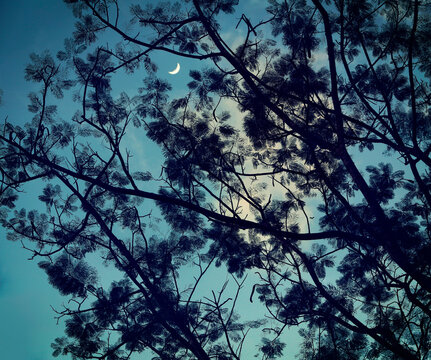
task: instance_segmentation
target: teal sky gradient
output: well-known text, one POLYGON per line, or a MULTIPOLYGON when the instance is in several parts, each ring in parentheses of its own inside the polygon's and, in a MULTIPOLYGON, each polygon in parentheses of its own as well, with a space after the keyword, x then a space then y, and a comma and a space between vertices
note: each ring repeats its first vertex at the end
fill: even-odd
MULTIPOLYGON (((63 333, 63 325, 56 325, 55 315, 50 306, 58 306, 67 299, 60 296, 57 291, 50 286, 43 271, 37 267, 37 261, 28 261, 30 254, 17 243, 7 241, 4 229, 0 229, 0 358, 20 360, 43 360, 52 359, 50 341, 63 333)), ((0 106, 0 117, 2 124, 6 117, 9 122, 22 125, 32 118, 27 109, 28 100, 27 95, 31 90, 37 90, 36 86, 25 81, 24 72, 30 53, 43 51, 45 49, 61 49, 65 37, 73 31, 74 21, 71 13, 62 1, 54 0, 16 0, 14 1, 0 1, 0 87, 3 91, 2 102, 0 106)))
MULTIPOLYGON (((49 284, 45 273, 36 266, 39 259, 28 261, 30 253, 22 248, 19 243, 7 242, 4 229, 0 228, 0 358, 18 360, 52 360, 50 344, 56 337, 63 336, 63 324, 56 325, 55 315, 50 305, 60 310, 62 302, 67 302, 68 298, 60 296, 49 284)), ((0 116, 2 123, 6 117, 8 121, 14 124, 22 125, 31 120, 32 114, 27 111, 28 100, 27 95, 30 91, 38 91, 40 86, 24 81, 24 70, 31 52, 39 53, 47 49, 54 55, 63 48, 63 40, 74 32, 74 17, 62 0, 16 0, 0 2, 0 88, 3 92, 0 116)), ((170 81, 173 87, 172 97, 183 97, 188 90, 186 85, 190 80, 188 75, 190 70, 201 67, 205 64, 197 60, 181 59, 177 56, 164 53, 154 53, 152 57, 159 68, 158 75, 170 81), (175 68, 177 62, 181 62, 181 72, 173 77, 166 73, 175 68)), ((133 145, 136 156, 147 168, 142 170, 153 169, 157 177, 160 172, 160 167, 156 165, 161 163, 160 150, 146 138, 141 134, 130 133, 130 141, 137 140, 133 145)), ((134 93, 145 75, 143 70, 139 70, 134 76, 127 78, 119 76, 115 79, 114 95, 122 91, 134 93)), ((264 3, 256 0, 243 0, 238 9, 239 14, 246 11, 253 22, 253 16, 259 17, 264 3), (244 10, 252 5, 252 9, 244 10)), ((240 15, 231 15, 227 21, 224 38, 234 43, 241 34, 241 27, 234 29, 240 15)), ((226 279, 226 274, 223 269, 211 270, 211 279, 203 287, 202 291, 210 291, 214 284, 221 287, 226 279)), ((244 292, 239 312, 248 312, 254 316, 262 307, 256 296, 253 305, 249 301, 249 293, 244 292)), ((295 344, 298 338, 292 333, 286 332, 285 340, 291 356, 296 353, 295 344)), ((30 209, 41 205, 34 202, 25 202, 26 196, 24 193, 18 206, 30 209)), ((59 116, 66 120, 68 111, 73 112, 74 108, 68 108, 69 104, 65 99, 66 107, 59 107, 59 116)), ((248 358, 252 358, 257 349, 254 345, 247 349, 248 358)), ((104 275, 114 278, 115 273, 104 270, 104 275)), ((25 189, 29 192, 41 192, 42 188, 25 189)))
MULTIPOLYGON (((44 272, 36 266, 39 259, 28 261, 31 254, 18 243, 7 242, 5 230, 0 227, 0 358, 19 360, 43 360, 52 359, 50 343, 57 337, 63 336, 64 327, 62 321, 58 324, 51 306, 61 310, 61 304, 67 302, 68 298, 60 296, 58 291, 51 287, 44 272)), ((74 30, 74 19, 71 11, 62 0, 16 0, 0 2, 0 88, 3 92, 0 108, 0 119, 2 123, 6 120, 12 124, 22 125, 31 120, 32 115, 27 109, 29 92, 39 90, 39 84, 29 83, 24 78, 24 70, 29 61, 29 54, 49 50, 53 56, 63 48, 64 39, 70 36, 74 30)), ((164 53, 154 53, 152 57, 159 68, 158 74, 172 82, 173 90, 170 96, 177 97, 184 96, 187 90, 188 74, 189 70, 203 65, 199 61, 182 59, 177 56, 164 53), (167 73, 175 67, 177 62, 181 62, 181 71, 174 77, 167 73)), ((134 146, 138 156, 143 155, 140 163, 154 169, 161 164, 160 151, 156 145, 136 134, 131 134, 130 140, 140 140, 134 146)), ((114 93, 134 91, 142 84, 143 72, 141 77, 139 73, 125 81, 120 76, 115 79, 114 93)), ((24 193, 20 198, 18 208, 23 207, 30 210, 41 206, 24 193)), ((59 116, 65 119, 69 111, 73 113, 75 108, 66 108, 62 106, 59 110, 59 116)), ((27 188, 27 193, 40 192, 42 188, 27 188)), ((103 275, 112 278, 115 274, 103 269, 103 275)), ((220 283, 223 284, 225 273, 220 283)))

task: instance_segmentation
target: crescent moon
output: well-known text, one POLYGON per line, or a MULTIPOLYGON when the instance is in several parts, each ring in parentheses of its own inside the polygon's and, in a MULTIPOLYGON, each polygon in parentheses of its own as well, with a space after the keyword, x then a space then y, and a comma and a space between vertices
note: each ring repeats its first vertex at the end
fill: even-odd
POLYGON ((176 68, 172 71, 171 71, 168 73, 173 75, 176 74, 180 71, 180 65, 178 62, 176 68))

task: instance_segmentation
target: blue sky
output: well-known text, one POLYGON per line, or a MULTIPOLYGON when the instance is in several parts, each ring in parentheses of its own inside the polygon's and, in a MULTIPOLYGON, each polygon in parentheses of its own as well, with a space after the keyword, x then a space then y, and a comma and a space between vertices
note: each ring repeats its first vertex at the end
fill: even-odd
MULTIPOLYGON (((51 305, 59 310, 68 299, 61 296, 49 285, 45 273, 37 267, 38 260, 28 261, 30 254, 20 244, 7 241, 4 229, 0 228, 0 350, 2 359, 27 360, 46 360, 52 358, 50 344, 57 336, 63 336, 63 326, 61 322, 57 325, 51 305)), ((39 86, 24 81, 24 69, 29 60, 29 54, 33 52, 39 53, 47 49, 53 54, 62 49, 64 39, 74 31, 74 19, 71 12, 61 0, 16 0, 0 2, 0 76, 0 88, 3 92, 0 110, 0 118, 2 123, 6 117, 10 123, 22 125, 32 118, 27 109, 28 100, 27 95, 30 91, 37 91, 39 86)), ((174 78, 167 74, 181 60, 174 55, 154 54, 161 74, 165 73, 174 86, 173 96, 181 96, 187 89, 185 84, 189 81, 188 74, 190 69, 202 65, 196 60, 181 61, 181 71, 174 78)), ((148 161, 158 161, 159 157, 153 158, 156 152, 155 145, 148 142, 142 143, 135 151, 153 155, 148 161)), ((30 209, 39 205, 28 200, 30 196, 23 194, 19 205, 30 209)), ((126 91, 136 84, 124 83, 122 90, 126 91)), ((27 188, 28 193, 42 190, 27 188)), ((235 34, 227 34, 233 41, 235 34)), ((67 109, 61 108, 60 117, 67 109)), ((225 273, 220 281, 224 282, 225 273)), ((251 353, 256 350, 253 346, 251 353)))
MULTIPOLYGON (((37 261, 27 261, 30 254, 17 243, 6 242, 4 229, 0 229, 0 347, 1 358, 19 360, 46 360, 52 358, 50 344, 57 336, 63 336, 63 324, 56 325, 55 315, 50 306, 60 309, 62 303, 69 299, 62 297, 48 284, 46 274, 37 267, 37 261)), ((4 91, 0 113, 2 122, 7 115, 9 122, 22 125, 31 119, 31 115, 27 110, 28 99, 27 94, 31 91, 38 91, 38 86, 24 81, 24 69, 29 60, 29 54, 49 49, 53 54, 62 49, 64 39, 74 31, 74 18, 63 2, 59 0, 17 0, 0 3, 0 33, 4 35, 0 39, 0 89, 4 91)), ((183 96, 187 90, 186 84, 190 81, 188 74, 190 70, 202 66, 202 61, 180 59, 174 55, 163 53, 154 54, 154 58, 159 68, 159 76, 165 74, 173 86, 172 96, 183 96), (181 62, 181 72, 173 77, 166 73, 175 67, 177 62, 181 62)), ((155 145, 142 139, 139 135, 132 133, 128 136, 131 142, 136 141, 134 151, 144 164, 152 169, 161 158, 153 155, 159 153, 155 145)), ((241 35, 241 27, 234 29, 239 17, 233 14, 227 21, 226 31, 222 30, 225 39, 232 44, 239 44, 238 40, 241 35)), ((257 9, 257 0, 247 0, 240 3, 239 13, 246 12, 254 22, 261 14, 257 9), (252 4, 254 11, 244 10, 252 4)), ((243 295, 245 300, 241 305, 241 312, 246 311, 253 315, 263 308, 256 298, 252 305, 248 300, 249 293, 243 295)), ((284 337, 291 358, 297 351, 296 345, 299 339, 292 333, 286 333, 284 337)), ((220 288, 226 279, 226 274, 218 271, 212 271, 210 284, 220 283, 220 288)), ((127 92, 136 88, 137 83, 128 81, 122 83, 120 78, 120 89, 127 92)), ((25 203, 26 197, 24 194, 20 205, 31 208, 39 205, 29 202, 25 203)), ((253 345, 246 350, 251 359, 257 348, 253 345)), ((69 109, 62 107, 60 113, 63 118, 69 109)), ((42 189, 27 189, 27 191, 39 191, 42 189)), ((230 110, 239 115, 238 111, 232 108, 230 110)), ((140 81, 138 72, 134 78, 140 81)))
MULTIPOLYGON (((45 274, 37 266, 37 260, 31 262, 27 260, 30 254, 21 247, 19 243, 12 243, 5 240, 5 230, 0 228, 0 346, 1 358, 19 360, 46 360, 52 358, 50 344, 56 337, 63 335, 63 325, 57 325, 50 305, 59 308, 67 299, 60 296, 48 283, 45 274)), ((26 82, 24 78, 24 69, 29 59, 29 53, 50 49, 53 54, 62 49, 64 39, 74 31, 74 20, 71 12, 61 0, 16 0, 0 2, 0 79, 0 87, 3 91, 2 104, 0 108, 0 119, 2 123, 7 115, 9 123, 23 124, 31 119, 31 115, 27 110, 27 94, 33 90, 37 90, 37 86, 26 82)), ((181 60, 173 54, 155 54, 155 60, 159 67, 159 73, 164 74, 173 84, 172 96, 183 96, 187 89, 186 84, 189 80, 188 71, 203 64, 196 60, 181 60), (181 62, 181 71, 174 78, 166 73, 175 68, 177 62, 181 62)), ((139 138, 139 145, 134 146, 138 156, 148 155, 141 158, 152 168, 160 159, 156 147, 148 141, 144 142, 139 138)), ((254 0, 241 1, 240 14, 248 5, 253 5, 254 12, 250 16, 253 22, 253 15, 259 15, 255 7, 258 1, 254 0)), ((241 32, 239 30, 224 32, 224 37, 234 44, 241 32)), ((295 344, 298 337, 287 335, 290 355, 296 353, 295 344)), ((125 91, 134 88, 135 83, 125 82, 119 87, 125 91)), ((252 310, 261 307, 256 299, 253 305, 246 301, 247 309, 252 310)), ((136 139, 138 135, 131 133, 130 140, 136 139)), ((225 272, 218 281, 225 282, 225 272)), ((38 205, 31 203, 26 203, 31 208, 38 205)), ((248 350, 254 355, 255 347, 248 350)), ((68 110, 61 108, 60 115, 68 110)), ((21 204, 26 199, 24 194, 21 204)))
MULTIPOLYGON (((48 283, 45 275, 37 266, 37 261, 28 262, 29 254, 19 244, 6 241, 4 229, 0 229, 0 346, 1 358, 21 360, 45 360, 51 358, 50 341, 62 333, 62 325, 57 325, 50 305, 59 306, 64 300, 48 283)), ((31 114, 27 110, 27 93, 35 88, 31 85, 24 80, 24 69, 31 52, 37 52, 47 49, 61 49, 65 36, 73 30, 73 17, 62 1, 54 0, 40 0, 36 1, 16 0, 0 2, 0 87, 3 91, 0 113, 1 121, 7 116, 9 121, 15 124, 22 124, 29 120, 31 114)))

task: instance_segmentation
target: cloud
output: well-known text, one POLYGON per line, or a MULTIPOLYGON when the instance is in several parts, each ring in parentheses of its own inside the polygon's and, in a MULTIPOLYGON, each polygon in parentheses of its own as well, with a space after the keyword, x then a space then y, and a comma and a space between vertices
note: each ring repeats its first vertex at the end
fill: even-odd
POLYGON ((230 49, 234 50, 239 46, 243 44, 245 40, 245 37, 242 29, 238 27, 237 29, 229 31, 223 32, 221 33, 221 37, 225 43, 229 46, 230 49))
POLYGON ((319 69, 322 67, 327 67, 328 65, 328 58, 326 50, 322 49, 319 50, 312 53, 312 65, 315 69, 319 69))
POLYGON ((227 98, 223 98, 219 106, 219 110, 222 111, 226 111, 230 113, 231 117, 229 120, 229 124, 239 131, 242 131, 243 127, 243 120, 246 113, 240 111, 238 105, 238 103, 231 99, 227 98))

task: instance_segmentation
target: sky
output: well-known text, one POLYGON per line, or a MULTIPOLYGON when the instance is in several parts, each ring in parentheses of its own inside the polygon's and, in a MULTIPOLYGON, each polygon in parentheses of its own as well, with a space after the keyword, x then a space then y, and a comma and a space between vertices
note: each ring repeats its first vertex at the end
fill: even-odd
MULTIPOLYGON (((0 346, 1 358, 21 360, 45 360, 51 358, 50 342, 64 331, 62 325, 57 325, 51 306, 59 306, 65 300, 49 285, 45 273, 37 267, 37 261, 28 261, 29 253, 18 244, 7 241, 4 229, 0 228, 0 346)), ((30 119, 30 114, 27 110, 27 93, 35 88, 24 80, 24 70, 31 52, 38 52, 45 49, 61 49, 65 36, 73 30, 74 19, 62 1, 54 0, 14 0, 16 1, 0 1, 0 87, 3 91, 2 102, 0 106, 0 116, 2 123, 6 117, 13 124, 22 124, 30 119)))
MULTIPOLYGON (((60 309, 63 302, 68 301, 49 285, 45 273, 37 267, 37 261, 27 261, 30 255, 20 244, 7 241, 4 229, 0 228, 0 351, 2 359, 27 360, 46 360, 52 358, 50 344, 56 337, 64 335, 62 321, 58 325, 51 306, 60 309)), ((71 12, 61 0, 16 0, 14 1, 0 1, 0 88, 3 92, 0 108, 0 120, 22 125, 31 119, 31 115, 27 110, 28 99, 27 94, 38 89, 35 85, 24 81, 24 69, 29 60, 29 53, 50 49, 54 54, 63 47, 63 41, 74 31, 74 19, 71 12)), ((166 74, 173 86, 172 96, 182 96, 187 89, 186 84, 190 79, 188 75, 189 70, 201 66, 197 60, 180 60, 177 56, 168 54, 155 54, 155 60, 159 68, 159 73, 166 74), (181 61, 181 70, 174 78, 167 74, 181 61)), ((137 158, 141 159, 139 165, 145 168, 156 168, 157 162, 161 162, 160 152, 156 146, 148 141, 144 141, 135 132, 127 134, 129 142, 135 144, 134 150, 137 158)), ((226 40, 235 43, 241 35, 241 29, 234 31, 226 31, 223 35, 226 40)), ((240 12, 251 5, 256 9, 258 0, 245 0, 240 3, 240 12)), ((287 340, 291 355, 296 352, 294 348, 297 337, 291 335, 287 340)), ((133 88, 136 84, 125 82, 119 86, 123 92, 133 88)), ((106 278, 111 278, 118 275, 105 269, 106 278)), ((257 10, 248 13, 253 23, 253 15, 259 14, 257 10)), ((252 306, 246 301, 250 311, 254 311, 257 301, 252 306)), ((23 194, 21 203, 25 203, 27 194, 23 194)), ((62 115, 68 109, 62 108, 62 115)), ((221 282, 225 280, 224 275, 221 282)))
MULTIPOLYGON (((0 351, 2 359, 27 360, 46 360, 52 358, 50 345, 56 337, 63 336, 63 324, 61 320, 58 324, 52 307, 60 310, 62 304, 67 302, 68 298, 62 296, 49 285, 46 274, 36 266, 39 260, 29 261, 30 253, 19 244, 6 240, 5 230, 0 227, 0 351)), ((54 54, 63 47, 63 41, 74 31, 74 19, 71 12, 61 0, 15 0, 13 1, 0 1, 0 67, 0 88, 3 92, 0 108, 0 120, 22 125, 31 120, 31 114, 27 109, 28 101, 27 94, 31 91, 38 91, 38 86, 24 81, 24 70, 31 52, 39 53, 47 49, 54 54)), ((160 153, 154 144, 137 139, 137 135, 133 132, 128 135, 128 141, 136 144, 135 149, 137 157, 142 157, 142 167, 154 167, 156 161, 161 162, 161 157, 153 155, 160 153), (149 152, 153 157, 145 157, 149 152)), ((174 78, 170 77, 174 88, 172 96, 179 96, 185 92, 190 68, 200 66, 196 61, 181 60, 181 70, 174 78)), ((155 59, 161 73, 166 73, 174 69, 180 59, 174 55, 156 54, 155 59)), ((20 196, 20 206, 31 208, 41 205, 28 202, 29 197, 25 193, 20 196)), ((234 42, 240 31, 225 34, 226 39, 234 42)), ((126 91, 135 84, 123 83, 122 90, 126 91)), ((105 270, 105 274, 108 278, 117 275, 105 270)), ((242 5, 253 4, 255 0, 246 0, 242 5)), ((26 189, 28 193, 42 189, 26 189)), ((62 108, 60 115, 64 115, 66 108, 62 108)), ((251 352, 256 352, 254 347, 251 352)))

